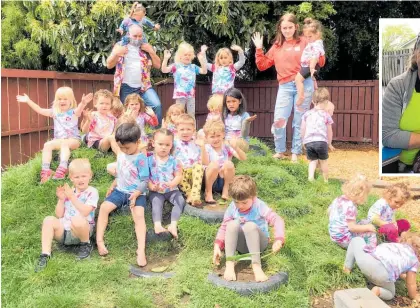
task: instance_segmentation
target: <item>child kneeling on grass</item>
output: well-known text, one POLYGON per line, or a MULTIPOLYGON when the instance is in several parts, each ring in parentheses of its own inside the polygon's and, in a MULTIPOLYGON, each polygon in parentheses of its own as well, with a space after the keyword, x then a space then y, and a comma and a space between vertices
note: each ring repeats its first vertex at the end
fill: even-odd
POLYGON ((135 231, 138 243, 137 256, 137 264, 144 267, 147 263, 145 253, 146 227, 144 215, 144 211, 146 206, 146 197, 149 175, 149 169, 146 155, 142 153, 139 147, 141 132, 139 126, 135 123, 124 123, 118 127, 115 136, 115 140, 118 144, 116 178, 108 190, 106 198, 100 207, 97 226, 97 245, 99 254, 103 256, 109 253, 104 243, 104 233, 108 222, 109 214, 113 211, 126 205, 130 206, 135 226, 135 231))
POLYGON ((203 164, 207 166, 205 172, 205 202, 209 204, 215 204, 216 202, 213 198, 213 191, 223 194, 221 195, 222 200, 227 200, 229 196, 228 191, 229 186, 235 174, 235 167, 231 159, 234 156, 240 160, 246 160, 246 154, 238 147, 236 138, 229 141, 229 145, 224 143, 225 131, 225 126, 221 120, 215 120, 206 123, 203 128, 207 142, 210 143, 205 145, 205 152, 203 156, 203 164))
MULTIPOLYGON (((267 247, 269 240, 269 236, 268 225, 274 226, 275 232, 275 240, 272 247, 273 252, 278 252, 283 245, 285 240, 285 229, 283 219, 271 209, 261 200, 257 198, 257 189, 255 181, 249 176, 245 175, 235 176, 229 188, 229 194, 234 199, 225 212, 223 221, 216 236, 216 240, 214 246, 213 263, 217 265, 220 263, 221 251, 225 246, 226 257, 234 256, 236 249, 241 253, 252 253, 252 267, 256 281, 259 282, 269 280, 261 268, 261 259, 260 255, 267 247)), ((226 261, 226 266, 224 278, 229 281, 237 280, 234 268, 235 265, 234 261, 226 261)))
POLYGON ((94 228, 94 216, 99 198, 98 190, 88 185, 93 175, 91 169, 91 165, 87 159, 75 159, 69 165, 69 177, 75 188, 70 188, 68 184, 56 188, 56 193, 58 200, 55 212, 57 217, 49 216, 44 219, 42 227, 42 252, 35 270, 36 272, 40 271, 46 267, 48 261, 51 257, 51 248, 53 239, 65 245, 75 245, 80 244, 80 248, 78 254, 78 259, 84 259, 90 256, 92 249, 92 245, 90 241, 94 228))
POLYGON ((371 252, 364 251, 365 243, 362 238, 357 237, 352 239, 348 248, 345 261, 344 268, 345 274, 350 272, 356 262, 360 270, 371 283, 375 284, 371 291, 377 296, 384 300, 391 300, 395 295, 395 281, 399 278, 405 280, 409 297, 418 302, 420 301, 420 296, 417 291, 416 280, 416 273, 419 265, 420 247, 420 237, 417 233, 403 232, 400 239, 400 243, 383 243, 377 246, 375 250, 371 252))

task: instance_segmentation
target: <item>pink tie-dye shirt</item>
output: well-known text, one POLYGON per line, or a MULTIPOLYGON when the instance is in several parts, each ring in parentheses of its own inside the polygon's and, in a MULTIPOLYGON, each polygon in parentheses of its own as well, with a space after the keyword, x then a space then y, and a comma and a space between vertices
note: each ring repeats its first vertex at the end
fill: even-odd
POLYGON ((87 136, 87 142, 88 147, 92 147, 95 142, 104 138, 112 134, 114 130, 117 120, 113 115, 109 114, 103 116, 96 111, 92 113, 92 120, 89 127, 89 132, 87 136))
POLYGON ((328 125, 332 125, 333 121, 330 115, 326 111, 314 108, 306 112, 305 112, 302 118, 306 125, 305 134, 303 137, 303 144, 306 144, 310 142, 321 141, 328 143, 328 125))
POLYGON ((374 216, 379 216, 380 219, 388 223, 391 223, 395 221, 395 215, 394 211, 389 205, 386 201, 385 199, 381 198, 374 203, 369 210, 368 215, 368 220, 371 221, 373 220, 374 216))
POLYGON ((197 163, 201 163, 201 147, 196 144, 194 140, 187 141, 183 141, 179 139, 174 139, 174 149, 173 156, 182 163, 182 167, 185 169, 192 168, 193 165, 197 163))
POLYGON ((54 109, 51 109, 51 116, 54 121, 54 139, 64 139, 73 138, 80 139, 80 133, 78 127, 78 118, 75 113, 75 109, 70 109, 64 112, 57 113, 54 109))
POLYGON ((333 201, 328 210, 329 212, 329 230, 330 238, 339 244, 347 245, 352 239, 352 234, 349 229, 347 223, 351 221, 356 221, 357 213, 357 208, 355 204, 344 196, 340 196, 333 201))
POLYGON ((225 162, 232 159, 232 157, 236 155, 236 151, 230 146, 226 144, 223 145, 221 151, 217 152, 210 144, 206 144, 205 147, 209 158, 209 162, 217 162, 220 168, 222 167, 225 162))

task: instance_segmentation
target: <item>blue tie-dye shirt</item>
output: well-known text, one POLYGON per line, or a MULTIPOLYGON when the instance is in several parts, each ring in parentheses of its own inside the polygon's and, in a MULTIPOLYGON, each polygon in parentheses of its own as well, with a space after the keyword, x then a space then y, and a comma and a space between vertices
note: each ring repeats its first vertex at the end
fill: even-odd
POLYGON ((169 156, 167 161, 165 162, 158 161, 156 156, 154 155, 148 157, 148 162, 150 170, 150 175, 149 180, 154 184, 159 185, 160 190, 157 192, 162 193, 166 193, 174 190, 178 190, 177 186, 171 189, 167 184, 173 180, 178 172, 182 174, 182 164, 172 156, 169 156))
POLYGON ((141 191, 141 195, 145 195, 147 190, 141 189, 148 180, 149 176, 149 171, 147 157, 142 153, 132 155, 128 155, 124 153, 120 153, 117 158, 117 173, 116 177, 117 183, 116 189, 122 192, 130 194, 137 190, 141 191))
POLYGON ((195 96, 196 75, 200 74, 200 68, 194 64, 190 64, 186 65, 179 63, 175 63, 169 66, 171 71, 169 72, 173 73, 174 81, 174 92, 173 99, 182 98, 194 98, 195 96))

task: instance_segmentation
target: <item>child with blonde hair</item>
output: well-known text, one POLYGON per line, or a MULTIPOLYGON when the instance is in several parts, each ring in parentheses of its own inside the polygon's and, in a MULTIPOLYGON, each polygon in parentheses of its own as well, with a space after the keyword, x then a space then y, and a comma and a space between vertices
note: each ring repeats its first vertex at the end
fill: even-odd
POLYGON ((163 119, 162 124, 162 128, 165 128, 172 132, 175 136, 176 134, 176 123, 177 119, 180 115, 185 113, 185 107, 181 104, 179 104, 175 103, 170 106, 167 111, 165 119, 163 119))
MULTIPOLYGON (((210 121, 215 121, 217 120, 222 121, 223 99, 223 95, 219 94, 214 94, 209 97, 208 103, 207 101, 207 107, 209 112, 206 119, 206 123, 210 121)), ((202 139, 206 138, 203 129, 200 129, 197 134, 197 138, 202 139)))
POLYGON ((374 203, 369 210, 368 215, 368 220, 379 227, 379 233, 385 234, 388 240, 392 242, 398 242, 398 238, 401 233, 410 230, 410 223, 404 219, 396 220, 395 215, 395 211, 404 205, 411 197, 407 184, 403 183, 396 183, 386 188, 383 193, 383 197, 374 203))
POLYGON ((225 131, 225 127, 222 121, 218 120, 214 121, 209 121, 204 125, 203 130, 206 138, 205 151, 203 157, 203 164, 206 165, 204 176, 205 182, 205 202, 209 204, 215 204, 216 202, 213 198, 213 192, 222 193, 221 198, 226 201, 229 197, 228 192, 229 185, 235 175, 235 167, 231 159, 235 157, 240 160, 246 160, 246 154, 237 146, 237 139, 230 139, 228 144, 224 143, 225 131))
POLYGON ((93 176, 90 163, 88 159, 74 159, 69 165, 69 177, 74 186, 71 188, 67 183, 62 186, 57 187, 56 192, 58 199, 55 211, 55 216, 49 216, 44 219, 42 227, 42 252, 35 270, 37 272, 45 268, 51 256, 51 251, 52 241, 54 240, 65 245, 80 245, 78 255, 79 260, 89 257, 93 248, 90 239, 93 234, 95 223, 94 218, 99 196, 97 189, 88 185, 93 176))
POLYGON ((16 96, 18 103, 26 103, 36 112, 41 115, 53 118, 54 122, 54 139, 46 142, 42 151, 42 160, 41 183, 48 181, 52 175, 50 165, 52 158, 52 150, 60 150, 60 163, 54 175, 53 179, 64 179, 67 172, 68 161, 70 157, 70 151, 77 149, 80 145, 80 135, 78 127, 78 120, 87 104, 92 100, 93 95, 91 92, 86 96, 83 94, 80 104, 78 106, 72 89, 69 87, 60 87, 56 91, 52 109, 42 108, 31 100, 26 94, 16 96))
MULTIPOLYGON (((143 26, 146 26, 156 31, 160 29, 160 25, 153 22, 146 16, 146 9, 141 3, 135 2, 132 7, 128 16, 121 23, 119 27, 116 31, 122 35, 126 34, 122 39, 122 45, 127 45, 130 41, 128 30, 131 25, 135 24, 139 26, 143 29, 143 26)), ((148 43, 147 38, 143 30, 143 37, 140 44, 148 43)))
MULTIPOLYGON (((274 226, 274 241, 272 247, 274 253, 278 252, 285 243, 285 225, 282 218, 257 197, 257 189, 255 181, 249 176, 245 175, 235 176, 229 188, 229 195, 234 199, 225 212, 223 221, 218 231, 214 245, 213 263, 219 265, 222 254, 221 249, 225 249, 226 257, 233 257, 236 251, 242 253, 251 253, 252 267, 256 282, 262 282, 268 279, 261 267, 261 254, 268 246, 270 234, 267 225, 274 226)), ((224 275, 224 279, 231 281, 236 280, 235 267, 235 261, 226 261, 226 267, 224 275)))
POLYGON ((329 232, 331 240, 335 242, 342 248, 347 248, 352 238, 357 237, 362 237, 366 242, 366 251, 370 251, 375 248, 377 243, 376 234, 376 229, 374 225, 363 221, 357 222, 357 206, 358 206, 366 202, 371 186, 366 177, 362 175, 357 175, 356 177, 346 182, 342 187, 343 195, 335 199, 329 207, 328 209, 329 221, 329 232))
POLYGON ((113 94, 108 90, 102 89, 95 92, 93 100, 94 106, 98 111, 87 112, 87 120, 83 123, 82 132, 87 133, 84 140, 89 148, 98 149, 105 152, 109 150, 111 146, 111 139, 117 120, 111 113, 112 104, 114 99, 113 94))
POLYGON ((325 88, 319 88, 314 92, 313 101, 314 107, 303 114, 301 125, 301 134, 306 151, 307 159, 310 161, 308 169, 308 180, 313 182, 316 167, 319 162, 325 183, 328 182, 328 148, 332 141, 332 127, 333 121, 330 115, 325 110, 328 102, 325 98, 328 94, 328 90, 325 88))
POLYGON ((234 87, 234 81, 236 76, 236 72, 243 66, 245 62, 245 58, 244 53, 241 47, 237 45, 232 45, 230 49, 229 48, 223 48, 219 49, 217 53, 213 64, 207 64, 207 69, 213 73, 212 84, 212 94, 222 94, 228 89, 234 87), (238 62, 234 63, 232 54, 231 49, 238 52, 239 58, 238 62))
POLYGON ((320 57, 325 55, 325 51, 323 46, 322 35, 322 27, 319 21, 315 20, 311 18, 307 18, 304 20, 303 33, 308 43, 302 53, 301 58, 301 67, 300 71, 296 74, 295 81, 298 94, 298 98, 296 104, 298 107, 302 104, 304 100, 304 80, 310 76, 314 77, 315 69, 320 57))
POLYGON ((182 163, 183 172, 182 176, 182 180, 179 186, 181 190, 187 197, 187 202, 192 204, 193 206, 197 206, 201 205, 201 190, 204 170, 202 164, 202 157, 204 149, 204 142, 198 139, 194 140, 195 129, 196 125, 194 118, 188 114, 183 114, 178 117, 176 126, 178 138, 174 139, 174 149, 173 156, 182 163))
POLYGON ((179 46, 175 56, 174 64, 168 65, 168 61, 171 56, 171 52, 169 50, 165 50, 161 71, 164 73, 172 73, 174 78, 174 90, 173 99, 175 99, 177 103, 182 104, 187 111, 191 116, 195 117, 195 95, 196 75, 201 74, 207 74, 207 64, 205 54, 206 47, 203 45, 201 48, 202 51, 197 56, 200 63, 200 67, 191 63, 195 56, 193 47, 189 44, 183 41, 179 46))

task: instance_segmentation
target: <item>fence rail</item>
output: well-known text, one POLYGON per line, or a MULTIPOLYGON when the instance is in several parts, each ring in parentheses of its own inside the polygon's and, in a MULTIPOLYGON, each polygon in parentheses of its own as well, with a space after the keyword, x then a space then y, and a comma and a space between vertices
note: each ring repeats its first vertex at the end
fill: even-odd
POLYGON ((408 62, 411 55, 412 55, 413 49, 405 49, 401 50, 383 52, 382 71, 382 85, 385 86, 388 84, 391 79, 403 73, 407 68, 408 62))
MULTIPOLYGON (((43 108, 50 108, 57 88, 65 85, 73 88, 77 101, 81 100, 82 94, 92 92, 102 88, 112 90, 113 76, 109 75, 66 73, 26 70, 2 69, 1 82, 2 86, 1 101, 1 135, 2 167, 23 163, 40 151, 46 141, 52 137, 52 119, 38 115, 26 105, 17 103, 16 95, 26 93, 43 108)), ((317 86, 324 86, 328 88, 331 94, 331 99, 336 107, 333 126, 334 140, 339 141, 348 141, 378 143, 378 123, 379 99, 378 80, 369 81, 319 81, 317 86)), ((260 137, 273 137, 270 131, 278 86, 277 81, 258 81, 254 82, 237 82, 236 87, 243 91, 248 103, 247 109, 252 114, 257 114, 257 118, 251 126, 251 136, 260 137)), ((198 83, 196 89, 196 117, 200 127, 204 124, 207 112, 206 103, 211 91, 209 83, 198 83)), ((169 79, 154 86, 162 102, 163 112, 173 103, 173 81, 169 79)), ((291 125, 292 115, 289 119, 287 130, 287 141, 291 140, 292 134, 291 125)), ((88 108, 92 107, 91 103, 88 108)))

